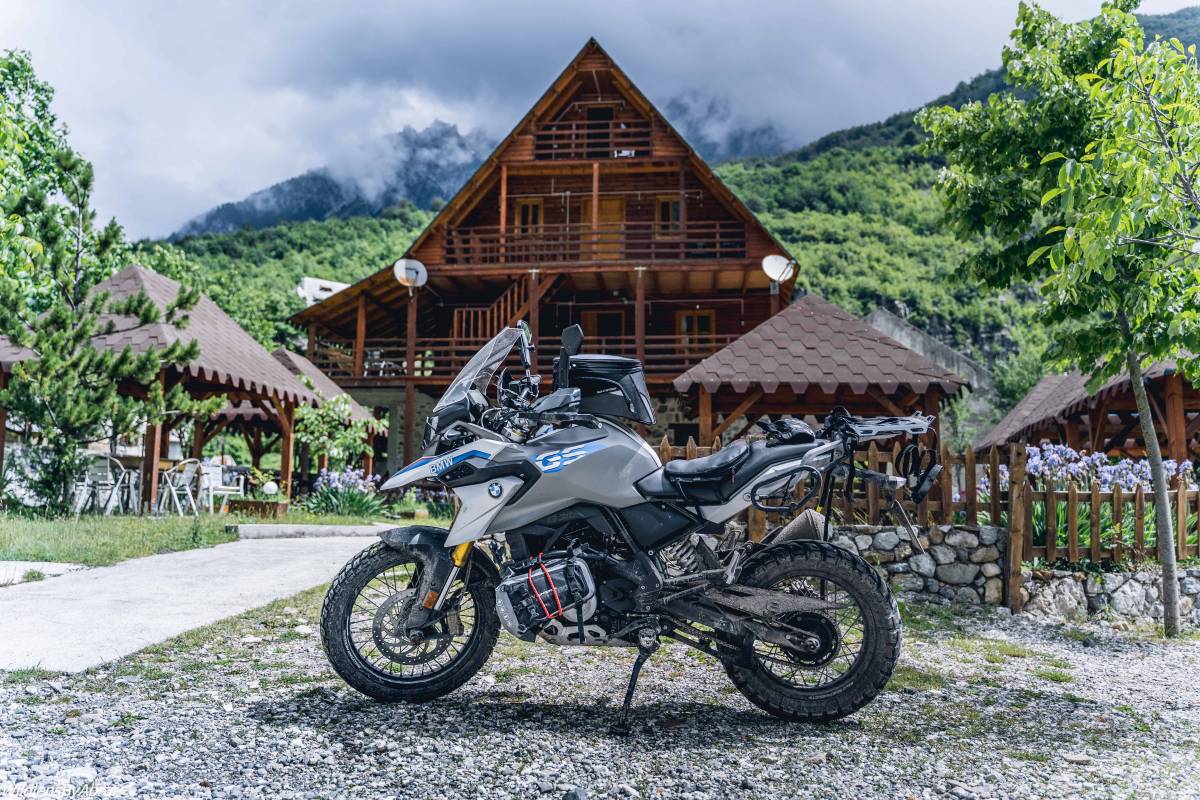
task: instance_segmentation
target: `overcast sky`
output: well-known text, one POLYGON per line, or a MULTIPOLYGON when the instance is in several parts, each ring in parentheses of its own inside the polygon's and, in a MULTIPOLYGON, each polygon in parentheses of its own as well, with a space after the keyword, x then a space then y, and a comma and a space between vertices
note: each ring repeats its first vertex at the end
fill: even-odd
MULTIPOLYGON (((753 126, 771 121, 796 145, 847 125, 873 121, 932 99, 967 78, 996 65, 1015 16, 1016 0, 829 0, 825 2, 578 2, 451 0, 388 3, 249 0, 73 2, 69 0, 3 0, 0 4, 0 47, 31 50, 38 74, 57 88, 56 112, 70 127, 72 144, 94 162, 97 176, 96 201, 101 217, 116 216, 132 237, 165 235, 197 213, 328 161, 356 144, 407 125, 423 127, 436 118, 502 137, 592 34, 652 99, 661 104, 685 92, 700 91, 729 102, 737 115, 753 126)), ((1060 15, 1080 19, 1097 12, 1100 0, 1050 0, 1044 4, 1060 15)), ((1143 12, 1171 12, 1198 0, 1145 0, 1143 12)))

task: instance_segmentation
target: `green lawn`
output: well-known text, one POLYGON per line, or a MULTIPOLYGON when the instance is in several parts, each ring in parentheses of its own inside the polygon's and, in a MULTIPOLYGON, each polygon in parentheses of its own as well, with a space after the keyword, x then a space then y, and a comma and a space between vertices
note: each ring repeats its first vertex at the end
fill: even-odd
MULTIPOLYGON (((215 545, 236 540, 236 535, 226 530, 227 526, 244 522, 277 522, 269 520, 202 514, 199 518, 118 516, 110 517, 83 516, 59 519, 32 519, 0 514, 0 560, 56 561, 102 566, 137 557, 215 545)), ((305 524, 367 524, 377 520, 366 518, 319 516, 296 510, 289 513, 286 521, 305 524)), ((427 519, 418 523, 445 526, 447 519, 427 519)), ((414 524, 409 520, 388 521, 397 526, 414 524)))

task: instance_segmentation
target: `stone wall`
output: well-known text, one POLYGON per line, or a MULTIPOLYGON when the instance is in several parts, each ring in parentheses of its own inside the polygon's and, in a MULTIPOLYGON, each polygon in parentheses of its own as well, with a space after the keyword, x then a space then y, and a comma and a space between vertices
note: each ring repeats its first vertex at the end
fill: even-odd
MULTIPOLYGON (((1087 573, 1056 570, 1035 570, 1022 575, 1022 596, 1025 613, 1058 621, 1083 620, 1092 616, 1117 622, 1140 622, 1161 621, 1163 614, 1161 573, 1156 569, 1134 572, 1087 573)), ((1181 619, 1186 623, 1200 628, 1200 567, 1179 570, 1180 604, 1181 619)))
POLYGON ((1006 552, 1008 535, 1005 529, 989 526, 936 525, 917 529, 926 553, 916 552, 907 536, 893 527, 861 526, 839 526, 834 530, 833 543, 857 553, 876 566, 901 597, 971 604, 1001 604, 1003 600, 1003 578, 1002 555, 1006 552))

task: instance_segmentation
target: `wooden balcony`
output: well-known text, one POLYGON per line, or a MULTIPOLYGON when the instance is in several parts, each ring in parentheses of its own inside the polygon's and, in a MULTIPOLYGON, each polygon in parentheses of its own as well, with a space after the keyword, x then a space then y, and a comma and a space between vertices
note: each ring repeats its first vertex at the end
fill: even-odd
POLYGON ((534 160, 579 160, 612 159, 642 157, 651 155, 652 138, 651 123, 647 120, 605 121, 579 121, 548 123, 539 128, 534 135, 534 160))
MULTIPOLYGON (((401 385, 410 381, 418 385, 438 386, 447 384, 488 339, 456 339, 449 337, 417 337, 412 371, 406 367, 406 341, 402 338, 366 339, 362 373, 356 374, 353 342, 326 338, 316 340, 311 359, 315 365, 340 384, 360 386, 381 385, 401 385)), ((645 337, 642 354, 648 382, 661 384, 672 380, 697 362, 727 345, 738 337, 734 333, 695 336, 649 335, 645 337)), ((638 345, 635 336, 587 338, 584 343, 584 352, 638 357, 638 345)), ((549 381, 552 361, 558 352, 558 339, 546 337, 538 343, 538 371, 549 381)), ((514 351, 509 367, 515 370, 521 367, 514 351)))
POLYGON ((588 264, 632 261, 640 263, 746 258, 746 224, 739 221, 696 221, 677 224, 667 231, 657 222, 630 222, 592 227, 590 223, 575 223, 540 226, 536 231, 520 232, 510 229, 503 231, 497 226, 478 226, 448 229, 443 262, 448 265, 507 265, 588 264))

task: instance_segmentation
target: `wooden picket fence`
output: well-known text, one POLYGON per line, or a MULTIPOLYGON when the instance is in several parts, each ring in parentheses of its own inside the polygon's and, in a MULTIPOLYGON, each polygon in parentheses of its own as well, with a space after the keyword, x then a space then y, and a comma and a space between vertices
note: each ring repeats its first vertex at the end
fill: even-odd
MULTIPOLYGON (((1052 565, 1061 558, 1073 563, 1086 559, 1093 562, 1156 559, 1153 494, 1142 489, 1101 491, 1095 486, 1086 491, 1070 484, 1065 490, 1048 486, 1027 474, 1025 448, 1017 444, 1004 449, 994 447, 979 456, 975 452, 951 453, 943 448, 939 458, 944 468, 937 485, 919 505, 905 499, 907 513, 918 525, 939 524, 993 525, 1009 530, 1004 576, 1006 600, 1009 607, 1019 611, 1022 563, 1039 559, 1052 565)), ((1169 495, 1178 558, 1200 557, 1200 491, 1175 483, 1169 495)), ((833 512, 839 524, 881 524, 887 513, 876 488, 858 481, 849 496, 839 489, 834 495, 833 512)), ((901 446, 881 450, 873 443, 856 455, 860 466, 895 474, 901 446)), ((700 447, 691 438, 685 446, 673 446, 664 438, 657 449, 663 461, 706 456, 720 447, 700 447)), ((751 508, 745 520, 751 537, 758 540, 775 521, 763 512, 751 508)))

